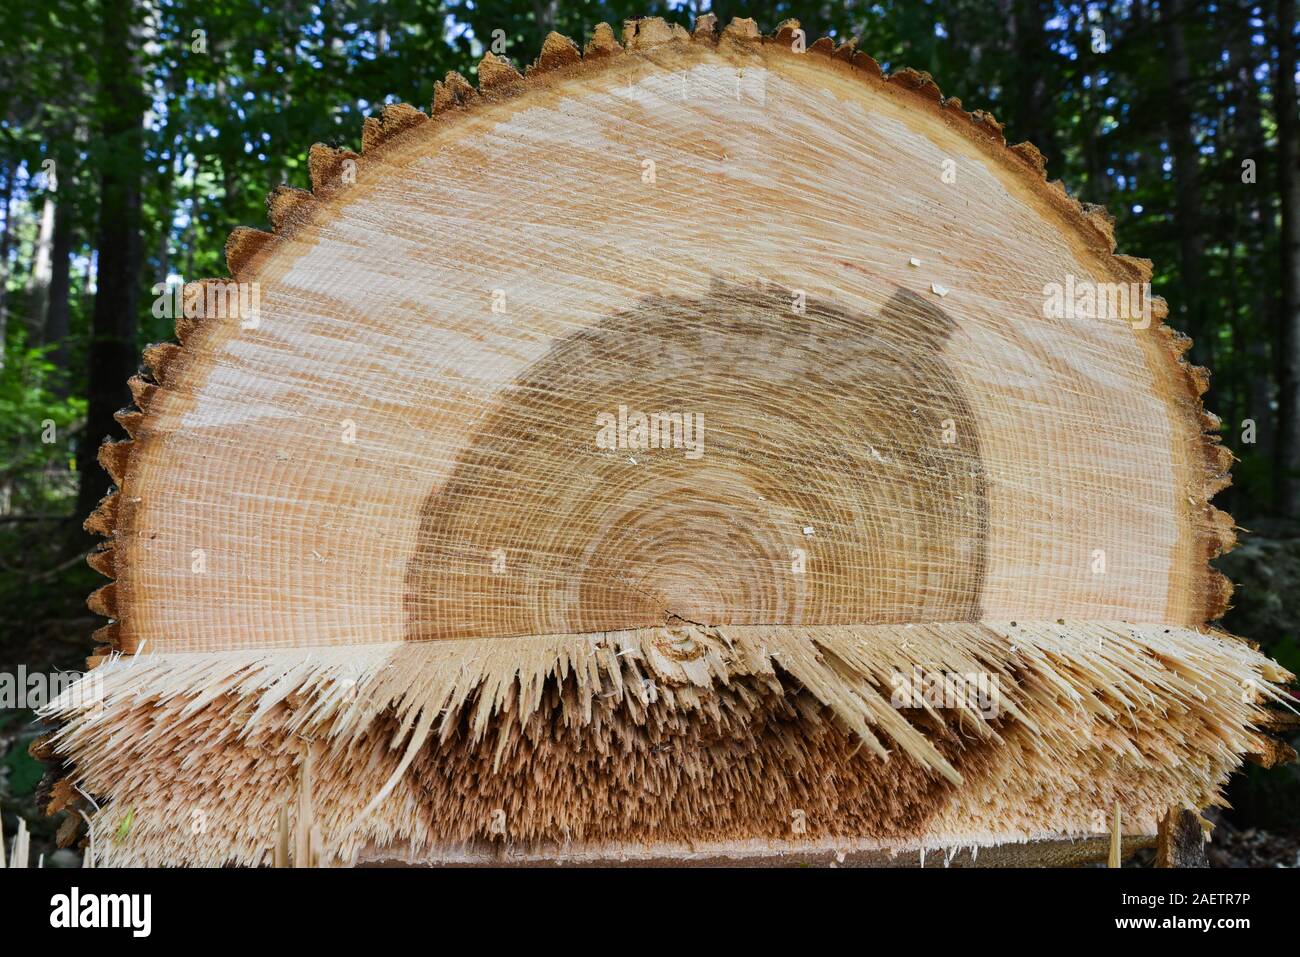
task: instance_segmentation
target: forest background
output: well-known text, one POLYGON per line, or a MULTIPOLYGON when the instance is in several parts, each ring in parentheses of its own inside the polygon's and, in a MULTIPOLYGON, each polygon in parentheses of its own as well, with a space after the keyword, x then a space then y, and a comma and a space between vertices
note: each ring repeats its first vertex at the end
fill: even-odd
MULTIPOLYGON (((0 0, 0 607, 5 608, 0 670, 80 669, 98 620, 83 600, 102 580, 83 561, 94 544, 79 525, 110 485, 94 454, 105 436, 124 436, 112 415, 130 402, 125 381, 138 369, 142 346, 172 337, 172 321, 153 308, 162 285, 226 274, 222 246, 234 227, 266 227, 265 195, 277 184, 308 188, 307 149, 315 141, 359 150, 362 120, 392 101, 429 106, 434 82, 453 69, 472 79, 484 49, 505 53, 520 68, 533 60, 551 29, 584 43, 597 23, 655 14, 690 28, 699 14, 753 17, 764 31, 797 17, 809 37, 853 38, 887 70, 908 66, 932 72, 944 91, 1004 122, 1009 142, 1032 141, 1046 156, 1049 174, 1085 202, 1106 205, 1116 218, 1121 251, 1154 261, 1153 292, 1171 303, 1170 323, 1193 338, 1192 360, 1214 371, 1206 406, 1222 418, 1223 442, 1237 456, 1233 485, 1216 500, 1247 532, 1244 546, 1219 561, 1239 587, 1227 625, 1300 672, 1295 628, 1300 612, 1300 159, 1297 138, 1296 0, 1085 0, 884 0, 872 3, 695 3, 510 0, 350 0, 310 3, 293 0, 0 0)), ((1235 779, 1223 832, 1237 835, 1239 855, 1222 863, 1300 862, 1300 776, 1286 767, 1235 779)), ((20 814, 47 843, 53 826, 34 810, 39 767, 26 753, 31 713, 0 709, 0 809, 9 836, 20 814)))

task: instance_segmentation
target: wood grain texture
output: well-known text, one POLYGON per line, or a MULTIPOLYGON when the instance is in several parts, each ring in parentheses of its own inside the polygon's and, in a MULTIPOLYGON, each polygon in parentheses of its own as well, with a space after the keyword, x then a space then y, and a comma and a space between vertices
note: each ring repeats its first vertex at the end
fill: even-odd
MULTIPOLYGON (((867 373, 867 327, 902 290, 950 313, 956 326, 937 358, 953 371, 962 442, 980 443, 991 538, 980 600, 991 618, 1119 617, 1193 624, 1205 621, 1204 496, 1194 394, 1180 381, 1161 334, 1114 321, 1044 319, 1042 286, 1072 275, 1102 282, 1128 278, 1114 258, 1098 254, 1013 163, 905 94, 826 58, 763 47, 670 43, 598 71, 552 72, 521 96, 409 132, 357 166, 355 184, 335 186, 327 206, 235 275, 262 284, 261 326, 213 321, 184 355, 185 373, 155 396, 134 448, 134 474, 123 488, 130 509, 119 527, 124 642, 150 641, 172 650, 389 640, 406 634, 405 570, 417 552, 461 543, 420 541, 424 500, 446 487, 493 414, 508 431, 512 388, 654 296, 707 297, 713 283, 779 285, 861 318, 856 341, 817 313, 770 312, 790 346, 760 328, 676 366, 662 342, 698 331, 678 315, 652 316, 621 330, 646 383, 638 397, 700 412, 722 441, 755 393, 727 389, 733 355, 823 441, 860 421, 834 413, 835 397, 850 391, 825 354, 867 373), (692 383, 674 396, 656 394, 657 374, 692 383), (193 548, 210 556, 205 576, 190 572, 193 548), (657 160, 655 184, 642 183, 643 159, 657 160), (942 183, 942 162, 957 161, 957 183, 942 183), (1091 572, 1094 550, 1106 551, 1107 574, 1091 572), (344 422, 355 422, 356 443, 343 442, 344 422), (494 289, 505 295, 505 312, 492 312, 494 289), (343 599, 323 609, 320 594, 343 599)), ((633 390, 607 378, 624 358, 613 351, 594 367, 585 409, 563 407, 568 395, 538 390, 516 408, 568 431, 570 474, 592 476, 603 466, 588 408, 616 410, 633 390)), ((803 526, 818 528, 809 574, 839 574, 843 560, 820 561, 817 547, 858 546, 872 532, 824 509, 772 507, 742 523, 773 546, 798 542, 803 526)), ((910 450, 942 449, 942 410, 931 405, 910 426, 910 450)), ((699 463, 701 496, 738 456, 724 444, 699 463)), ((539 587, 572 584, 573 567, 532 567, 539 587)), ((543 546, 520 528, 492 545, 535 555, 543 546)), ((680 562, 717 564, 718 548, 704 536, 680 562)), ((806 488, 821 462, 803 459, 783 484, 806 488)), ((471 625, 480 636, 504 633, 490 609, 471 625)), ((646 465, 623 462, 625 485, 640 487, 646 465)), ((777 590, 783 569, 760 573, 756 591, 777 590)), ((891 386, 901 405, 925 392, 905 383, 891 386)), ((460 561, 488 571, 490 548, 460 561)), ((890 494, 880 479, 863 483, 862 495, 890 494)), ((621 503, 611 501, 602 516, 614 527, 621 503)), ((600 532, 576 526, 569 532, 584 543, 600 532)))
POLYGON ((791 23, 766 40, 745 20, 716 35, 706 19, 693 36, 655 20, 629 23, 622 46, 600 28, 584 53, 554 37, 525 77, 489 55, 476 91, 455 74, 437 86, 431 117, 401 105, 366 123, 362 155, 314 147, 311 194, 277 189, 268 202, 274 233, 238 230, 226 248, 233 279, 258 288, 257 322, 200 314, 177 325, 182 345, 152 350, 125 442, 100 455, 121 488, 87 523, 110 539, 93 564, 117 579, 92 605, 114 619, 100 637, 106 650, 159 656, 131 677, 116 660, 104 664, 116 701, 97 725, 69 706, 64 746, 95 790, 166 814, 198 786, 167 748, 187 726, 207 764, 234 775, 225 829, 187 842, 158 821, 140 824, 139 860, 258 860, 274 826, 256 800, 299 760, 291 739, 309 726, 335 743, 316 767, 325 837, 344 858, 370 841, 410 841, 416 852, 480 839, 492 801, 510 806, 508 833, 521 841, 778 840, 794 795, 824 811, 819 828, 893 850, 941 841, 978 845, 1082 833, 1096 808, 1127 794, 1124 818, 1151 833, 1164 807, 1211 803, 1242 753, 1263 748, 1252 726, 1282 669, 1202 627, 1226 606, 1227 586, 1206 561, 1232 543, 1231 520, 1208 504, 1230 464, 1200 404, 1205 372, 1187 367, 1157 299, 1153 318, 1051 318, 1043 304, 1051 284, 1144 283, 1151 264, 1116 255, 1110 221, 1045 181, 1037 149, 1006 146, 995 119, 943 99, 928 75, 905 70, 888 77, 850 46, 791 49, 791 23), (1011 690, 1001 722, 903 711, 887 702, 891 670, 943 664, 998 675, 1011 690), (662 447, 601 443, 602 415, 635 432, 637 413, 689 422, 662 447), (1105 715, 1118 686, 1150 713, 1148 725, 1104 721, 1102 737, 1078 739, 1080 714, 1105 715), (684 780, 666 784, 653 728, 671 725, 695 741, 684 780), (648 661, 671 693, 638 703, 608 653, 648 661), (256 763, 229 749, 241 734, 263 741, 256 763), (619 796, 632 766, 661 784, 619 796), (808 777, 814 767, 842 767, 839 780, 808 777))

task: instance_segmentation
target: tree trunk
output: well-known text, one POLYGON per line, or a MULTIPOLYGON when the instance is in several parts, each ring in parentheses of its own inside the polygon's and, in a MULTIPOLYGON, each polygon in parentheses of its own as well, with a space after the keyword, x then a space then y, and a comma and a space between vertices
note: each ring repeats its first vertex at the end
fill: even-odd
POLYGON ((30 347, 42 344, 43 329, 49 294, 49 287, 52 276, 52 258, 56 201, 54 193, 47 183, 35 248, 33 264, 27 285, 26 310, 27 342, 30 347))
MULTIPOLYGON (((1103 133, 1101 118, 1105 109, 1105 94, 1099 92, 1097 81, 1104 73, 1104 55, 1092 50, 1092 28, 1097 26, 1109 31, 1109 23, 1089 19, 1093 6, 1090 2, 1083 5, 1083 24, 1079 39, 1080 55, 1088 64, 1089 87, 1082 91, 1081 128, 1084 137, 1083 154, 1085 167, 1087 196, 1090 201, 1102 205, 1108 204, 1112 182, 1107 172, 1105 150, 1101 140, 1103 133)), ((1101 11, 1104 18, 1106 8, 1103 4, 1101 11)))
POLYGON ((10 166, 3 169, 4 182, 0 196, 0 207, 3 211, 3 224, 0 228, 0 369, 4 364, 6 351, 8 310, 7 301, 7 287, 9 268, 9 255, 13 232, 11 225, 13 211, 12 204, 13 181, 15 176, 15 167, 10 166))
MULTIPOLYGON (((1246 24, 1238 24, 1231 32, 1228 43, 1235 94, 1237 133, 1237 152, 1230 170, 1238 179, 1234 186, 1243 200, 1240 207, 1247 221, 1244 268, 1250 273, 1252 295, 1247 304, 1251 318, 1241 339, 1234 339, 1245 352, 1244 417, 1256 422, 1255 451, 1263 462, 1270 463, 1274 460, 1273 368, 1270 339, 1266 332, 1272 323, 1276 308, 1274 285, 1259 274, 1275 226, 1269 189, 1271 171, 1266 161, 1266 133, 1262 124, 1259 86, 1255 79, 1257 60, 1251 44, 1251 31, 1246 24), (1256 183, 1241 183, 1242 162, 1249 159, 1256 163, 1256 183)), ((1241 428, 1242 422, 1230 422, 1229 435, 1241 428)), ((1255 510, 1261 510, 1268 503, 1255 503, 1255 510)), ((1278 497, 1276 487, 1271 500, 1276 503, 1278 497)))
POLYGON ((1279 406, 1276 467, 1280 511, 1287 516, 1300 517, 1300 401, 1300 168, 1300 146, 1297 142, 1297 98, 1295 81, 1296 57, 1294 36, 1296 13, 1294 0, 1278 0, 1278 43, 1279 55, 1276 87, 1279 177, 1279 192, 1281 205, 1280 268, 1280 291, 1277 362, 1279 386, 1279 406))
POLYGON ((1014 0, 1009 26, 1012 33, 1014 61, 1017 65, 1018 79, 1013 97, 1014 112, 1008 135, 1013 135, 1016 141, 1033 142, 1050 162, 1056 158, 1053 131, 1047 116, 1047 104, 1046 71, 1043 66, 1047 44, 1044 28, 1044 15, 1038 0, 1014 0))
POLYGON ((78 512, 87 515, 110 488, 109 476, 95 464, 97 448, 106 436, 121 434, 112 414, 129 401, 125 381, 137 366, 137 313, 142 252, 140 235, 144 97, 134 53, 133 30, 137 16, 134 0, 103 0, 100 103, 105 151, 101 175, 101 197, 96 292, 89 349, 88 420, 77 457, 81 475, 78 512))
POLYGON ((68 339, 70 323, 70 260, 73 243, 73 229, 71 204, 66 197, 64 201, 57 204, 51 256, 52 260, 43 338, 45 343, 54 345, 49 360, 64 374, 56 390, 65 397, 70 390, 66 375, 70 370, 68 339))
POLYGON ((1192 359, 1200 364, 1209 360, 1209 340, 1204 335, 1204 307, 1201 283, 1204 243, 1200 228, 1199 158, 1195 137, 1189 90, 1192 82, 1189 56, 1183 29, 1185 10, 1182 0, 1164 0, 1160 21, 1163 29, 1170 78, 1169 115, 1169 137, 1174 160, 1175 218, 1179 239, 1179 295, 1175 307, 1182 318, 1185 332, 1193 338, 1192 359))

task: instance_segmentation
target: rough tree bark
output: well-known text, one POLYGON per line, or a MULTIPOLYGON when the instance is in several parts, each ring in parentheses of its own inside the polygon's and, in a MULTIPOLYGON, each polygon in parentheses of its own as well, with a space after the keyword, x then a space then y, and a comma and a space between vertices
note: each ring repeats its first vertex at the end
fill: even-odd
POLYGON ((1157 843, 1156 866, 1162 868, 1208 867, 1204 846, 1204 834, 1197 815, 1193 812, 1185 809, 1171 809, 1159 825, 1157 843))

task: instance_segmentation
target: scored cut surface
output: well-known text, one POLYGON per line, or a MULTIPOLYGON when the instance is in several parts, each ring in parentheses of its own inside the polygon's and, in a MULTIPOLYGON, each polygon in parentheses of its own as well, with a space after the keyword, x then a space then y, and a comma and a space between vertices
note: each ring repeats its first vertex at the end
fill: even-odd
MULTIPOLYGON (((1165 345, 1158 333, 1094 319, 1048 320, 1041 315, 1043 285, 1071 274, 1103 282, 1123 278, 1113 259, 1088 254, 1070 228, 998 158, 937 118, 813 55, 672 45, 649 58, 538 88, 452 125, 425 124, 393 143, 246 276, 263 284, 260 328, 213 322, 196 333, 204 345, 183 355, 184 374, 154 398, 125 489, 128 529, 119 577, 123 640, 179 650, 386 641, 408 636, 406 573, 412 554, 462 543, 420 541, 425 499, 445 490, 489 417, 527 412, 508 390, 556 351, 651 297, 705 298, 712 283, 777 283, 840 311, 876 319, 902 289, 945 311, 956 325, 937 356, 974 412, 960 439, 981 444, 988 513, 986 616, 1115 618, 1199 624, 1204 618, 1204 557, 1185 489, 1197 476, 1183 446, 1200 437, 1184 385, 1151 375, 1165 345), (642 159, 659 155, 655 185, 642 183, 642 159), (190 572, 194 548, 209 556, 204 576, 190 572), (944 159, 958 161, 957 184, 941 181, 944 159), (1106 551, 1107 574, 1091 572, 1094 550, 1106 551), (505 313, 492 311, 494 289, 505 293, 505 313), (732 95, 737 69, 754 78, 732 95), (693 95, 679 100, 677 69, 693 95), (347 423, 355 423, 355 443, 340 440, 347 423)), ((794 421, 827 390, 818 349, 831 336, 817 314, 786 314, 794 359, 768 352, 748 357, 794 421)), ((792 515, 776 507, 754 517, 758 535, 785 545, 807 525, 824 529, 809 545, 812 576, 858 561, 833 552, 842 520, 831 514, 792 515)), ((679 408, 651 390, 644 411, 701 411, 709 437, 709 398, 732 387, 726 355, 697 372, 695 406, 679 408)), ((560 413, 551 426, 583 438, 577 474, 556 475, 557 495, 595 466, 595 421, 560 413)), ((541 586, 568 587, 571 566, 546 567, 546 541, 516 541, 541 586)), ((475 608, 477 636, 527 633, 495 619, 510 610, 475 608)), ((925 566, 894 570, 902 593, 924 587, 925 566)), ((817 460, 775 480, 791 488, 811 486, 817 460)), ((925 424, 914 445, 939 450, 943 416, 925 424)), ((617 411, 617 385, 573 398, 617 411)), ((612 353, 588 372, 595 388, 620 360, 612 353)), ((932 533, 898 553, 948 545, 932 533)), ((825 409, 809 431, 843 428, 825 409)), ((719 549, 704 537, 684 565, 719 549)), ((643 481, 646 464, 624 465, 628 483, 643 481)), ((776 590, 776 574, 758 574, 755 591, 776 590)), ((691 464, 705 476, 724 451, 691 464)), ((640 335, 661 336, 673 319, 663 318, 640 335)), ((671 369, 642 369, 648 386, 671 369)), ((553 393, 541 387, 533 400, 542 411, 553 393)), ((924 393, 902 384, 900 403, 924 393)), ((491 550, 465 559, 489 567, 491 550)))
POLYGON ((132 442, 104 453, 122 490, 89 524, 111 534, 111 554, 95 560, 117 579, 91 603, 116 619, 102 637, 149 664, 105 661, 106 723, 64 705, 63 745, 85 786, 136 808, 135 860, 260 860, 280 796, 309 746, 322 748, 317 805, 339 856, 393 841, 433 857, 455 842, 493 839, 483 810, 505 810, 506 837, 525 842, 779 839, 794 810, 822 809, 807 834, 851 836, 876 848, 999 842, 1084 833, 1117 800, 1140 829, 1173 804, 1207 805, 1256 738, 1259 703, 1286 672, 1233 640, 1196 632, 1223 609, 1227 592, 1205 561, 1231 542, 1231 520, 1209 506, 1228 464, 1199 405, 1204 375, 1183 365, 1157 299, 1154 324, 1043 316, 1044 286, 1065 281, 1144 283, 1150 264, 1115 256, 1107 220, 1046 184, 1033 147, 1006 148, 992 118, 971 117, 910 70, 885 81, 871 63, 749 36, 742 20, 718 41, 643 22, 630 26, 625 53, 603 29, 580 64, 556 41, 525 83, 490 56, 480 69, 486 96, 467 109, 456 81, 440 85, 433 122, 404 106, 367 125, 365 157, 313 152, 314 194, 273 194, 274 237, 237 232, 229 251, 234 278, 260 284, 260 321, 183 321, 181 347, 151 352, 157 384, 138 383, 132 442), (890 675, 916 666, 997 675, 1006 711, 995 721, 890 705, 890 675), (702 426, 674 448, 601 447, 601 416, 685 415, 702 426), (200 787, 176 741, 195 741, 203 779, 235 782, 212 796, 225 823, 202 838, 173 833, 167 817, 200 787))

